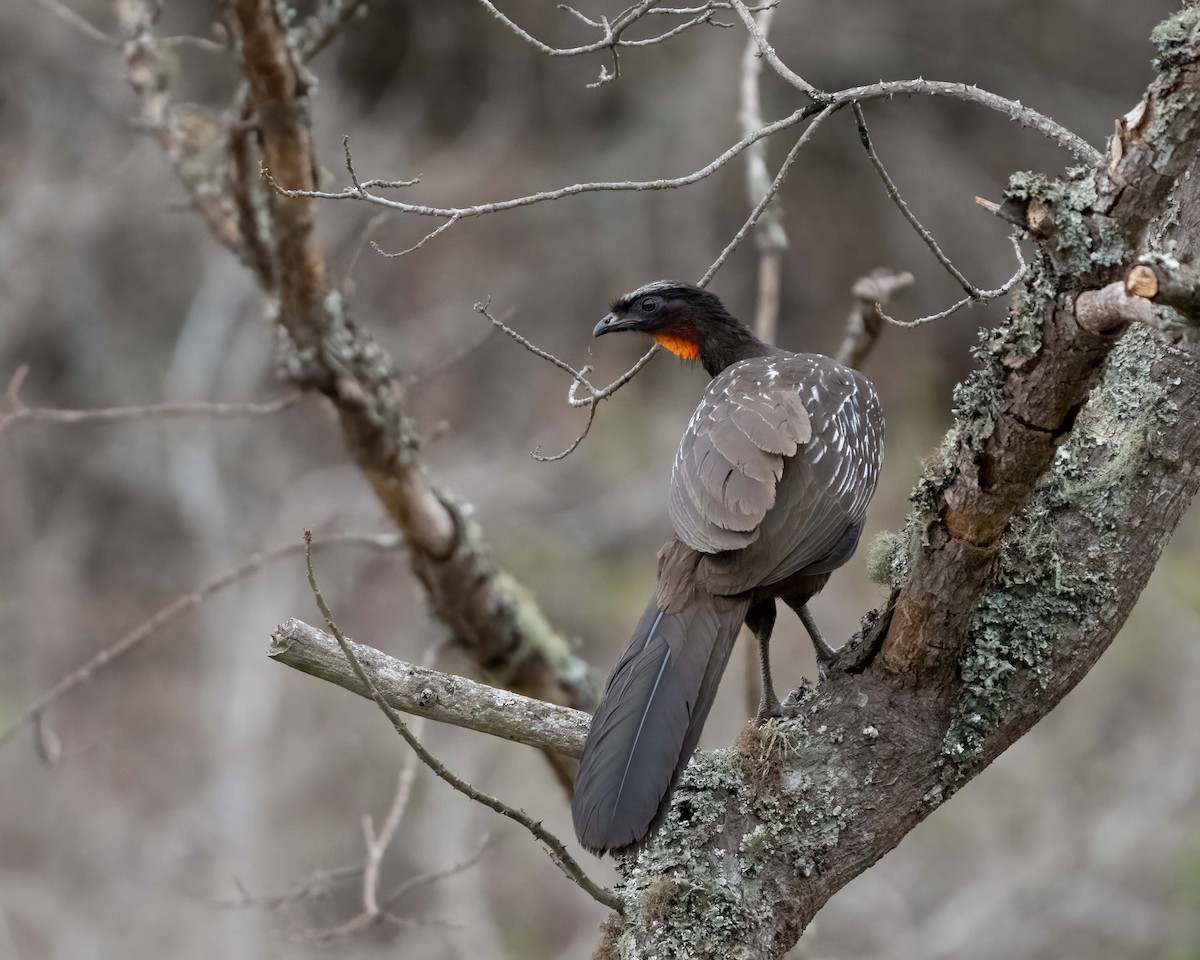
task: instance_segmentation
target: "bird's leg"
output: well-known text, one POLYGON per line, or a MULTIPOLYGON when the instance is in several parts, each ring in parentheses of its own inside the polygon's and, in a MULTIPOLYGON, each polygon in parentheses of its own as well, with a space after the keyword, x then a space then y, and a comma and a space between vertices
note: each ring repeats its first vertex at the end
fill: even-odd
POLYGON ((774 598, 755 603, 750 609, 745 622, 755 635, 759 645, 761 676, 761 695, 756 721, 761 724, 769 719, 782 717, 780 702, 774 690, 770 667, 769 650, 769 643, 776 617, 776 606, 774 598))
POLYGON ((827 676, 829 667, 836 658, 837 651, 830 647, 824 640, 811 615, 806 604, 799 607, 796 611, 807 631, 814 645, 820 678, 824 680, 827 676))

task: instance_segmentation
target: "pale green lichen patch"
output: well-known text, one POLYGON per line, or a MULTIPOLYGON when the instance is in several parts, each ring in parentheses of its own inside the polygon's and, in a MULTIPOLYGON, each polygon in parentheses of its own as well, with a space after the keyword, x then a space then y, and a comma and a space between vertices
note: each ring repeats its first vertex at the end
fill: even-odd
POLYGON ((1090 631, 1111 594, 1118 549, 1113 541, 1134 485, 1128 481, 1157 455, 1160 428, 1177 415, 1165 385, 1152 375, 1157 349, 1146 330, 1133 329, 1113 351, 1105 376, 1025 511, 1013 523, 1005 539, 994 587, 981 603, 960 662, 964 690, 957 715, 944 740, 943 789, 927 799, 937 803, 970 773, 988 738, 1008 712, 1010 687, 1018 673, 1044 683, 1051 653, 1063 634, 1090 631), (1091 529, 1086 551, 1064 541, 1055 520, 1069 508, 1091 529))
POLYGON ((908 580, 911 557, 911 538, 905 534, 892 531, 883 531, 876 535, 868 547, 867 568, 870 578, 874 583, 896 589, 901 588, 908 580))
POLYGON ((797 876, 810 876, 821 868, 822 858, 836 845, 851 817, 850 800, 858 787, 824 761, 844 733, 792 719, 768 723, 753 737, 739 738, 740 749, 752 751, 748 758, 731 749, 696 755, 682 778, 665 824, 651 845, 636 857, 621 864, 626 881, 623 894, 639 919, 622 933, 614 945, 617 956, 642 959, 644 944, 653 942, 657 957, 736 958, 748 952, 747 938, 770 923, 773 909, 775 865, 791 863, 797 876), (785 776, 746 776, 747 762, 757 770, 763 763, 780 765, 787 771, 785 776), (801 772, 794 769, 797 756, 809 758, 801 772))
POLYGON ((769 912, 767 905, 755 899, 739 878, 736 850, 738 840, 725 836, 730 804, 736 804, 744 785, 733 764, 731 750, 696 755, 682 777, 669 814, 654 842, 635 857, 620 863, 626 880, 624 894, 628 903, 642 901, 637 914, 647 926, 627 928, 615 944, 621 958, 640 958, 646 955, 641 944, 653 941, 660 957, 738 957, 745 931, 763 923, 769 912))
POLYGON ((1036 202, 1047 211, 1051 228, 1043 241, 1061 270, 1071 276, 1084 277, 1089 275, 1095 265, 1105 266, 1123 262, 1128 258, 1129 250, 1122 234, 1115 224, 1090 212, 1098 197, 1093 169, 1081 167, 1069 170, 1064 178, 1054 179, 1033 172, 1017 172, 1010 179, 1004 194, 1007 200, 1016 202, 1027 208, 1036 202))
POLYGON ((1157 68, 1161 70, 1175 69, 1194 58, 1195 33, 1199 10, 1196 0, 1189 0, 1184 8, 1159 24, 1151 33, 1151 40, 1158 54, 1154 61, 1157 68))

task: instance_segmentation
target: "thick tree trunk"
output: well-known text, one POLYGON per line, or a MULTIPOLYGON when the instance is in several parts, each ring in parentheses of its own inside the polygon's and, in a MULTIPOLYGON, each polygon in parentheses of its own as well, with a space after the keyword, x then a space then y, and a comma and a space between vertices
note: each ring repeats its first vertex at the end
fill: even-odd
POLYGON ((1190 319, 1196 288, 1183 280, 1200 216, 1196 147, 1200 140, 1200 75, 1196 6, 1190 5, 1156 30, 1159 73, 1141 105, 1123 121, 1101 168, 1054 182, 1023 174, 1013 178, 1004 212, 1029 229, 1040 250, 1007 320, 979 349, 979 368, 957 393, 956 424, 913 496, 916 505, 886 564, 895 589, 886 609, 872 613, 839 671, 801 702, 797 718, 746 730, 734 748, 697 756, 683 777, 666 826, 647 849, 623 862, 625 915, 610 919, 598 957, 779 957, 788 949, 831 895, 897 845, 901 838, 1055 706, 1086 674, 1119 631, 1200 483, 1200 435, 1191 412, 1200 404, 1200 350, 1163 331, 1190 319), (1184 293, 1172 299, 1184 312, 1154 309, 1154 324, 1131 324, 1119 282, 1141 256, 1184 293))

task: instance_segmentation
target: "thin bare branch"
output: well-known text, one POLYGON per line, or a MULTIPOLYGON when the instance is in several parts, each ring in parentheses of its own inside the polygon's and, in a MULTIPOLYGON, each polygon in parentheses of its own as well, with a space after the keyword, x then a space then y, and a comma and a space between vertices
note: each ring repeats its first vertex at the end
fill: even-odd
POLYGON ((1025 275, 1027 267, 1022 254, 1017 234, 1014 232, 1010 238, 1019 265, 1017 271, 1001 286, 992 290, 981 290, 977 295, 969 295, 959 300, 943 311, 909 321, 898 320, 883 312, 881 305, 875 304, 882 318, 887 323, 903 328, 915 328, 947 318, 962 308, 994 299, 1008 294, 1025 275))
MULTIPOLYGON (((547 848, 552 860, 573 881, 594 899, 617 913, 623 913, 623 901, 611 891, 596 884, 584 871, 558 838, 523 812, 480 790, 453 773, 428 751, 378 690, 372 678, 366 673, 351 646, 335 623, 332 613, 320 592, 311 561, 311 550, 306 550, 306 564, 310 588, 327 625, 361 684, 369 691, 371 696, 397 732, 433 772, 456 790, 524 827, 547 848)), ((312 533, 306 529, 305 542, 311 546, 312 533)))
POLYGON ((388 211, 381 211, 371 217, 363 227, 343 274, 340 284, 343 293, 347 295, 353 290, 353 275, 362 254, 378 229, 389 216, 388 211))
POLYGON ((575 396, 576 383, 572 383, 568 393, 568 403, 574 407, 579 407, 591 405, 610 396, 629 382, 645 367, 662 348, 659 344, 655 343, 647 351, 633 366, 607 386, 594 392, 590 397, 581 399, 575 396))
POLYGON ((325 0, 308 19, 297 42, 297 51, 301 61, 307 62, 321 52, 354 17, 367 9, 368 0, 325 0))
POLYGON ((540 462, 555 462, 564 459, 576 450, 589 433, 595 418, 598 403, 615 392, 631 380, 650 360, 660 348, 656 343, 623 375, 603 389, 598 389, 586 378, 592 367, 585 366, 577 370, 569 364, 534 344, 525 337, 493 316, 488 309, 490 300, 474 304, 474 309, 488 319, 493 325, 533 354, 571 375, 572 382, 568 392, 568 402, 572 407, 589 407, 588 417, 582 430, 568 447, 559 454, 548 456, 542 455, 540 445, 531 452, 532 457, 540 462), (588 390, 589 396, 582 399, 576 398, 576 389, 581 385, 588 390))
POLYGON ((421 248, 427 243, 441 234, 458 222, 459 218, 454 216, 424 236, 419 242, 405 249, 395 252, 387 252, 374 240, 370 241, 370 246, 379 254, 386 258, 395 258, 404 256, 421 248))
POLYGON ((680 177, 638 181, 603 181, 578 183, 507 200, 462 207, 439 207, 393 200, 370 192, 374 187, 408 185, 410 181, 391 183, 375 180, 362 181, 337 192, 288 188, 276 182, 269 172, 263 171, 274 191, 285 197, 333 200, 359 200, 408 214, 446 219, 476 217, 587 193, 678 189, 696 183, 710 176, 754 143, 831 109, 837 109, 854 102, 905 96, 940 96, 971 102, 999 112, 1022 125, 1038 131, 1089 164, 1100 163, 1101 154, 1077 136, 1046 117, 1020 104, 968 84, 917 79, 906 81, 894 81, 850 88, 830 95, 777 121, 765 125, 745 136, 709 163, 691 173, 680 177))
POLYGON ((275 911, 293 904, 329 896, 337 886, 359 877, 363 870, 361 863, 343 867, 317 870, 292 888, 279 893, 259 895, 251 893, 237 877, 233 878, 239 894, 234 898, 215 898, 211 901, 220 907, 235 908, 264 908, 275 911))
POLYGON ((291 394, 273 401, 261 402, 194 402, 140 405, 82 410, 29 407, 21 400, 19 393, 28 373, 28 365, 21 365, 13 375, 4 394, 8 411, 0 414, 0 435, 12 425, 22 422, 35 422, 71 425, 154 419, 201 418, 233 418, 272 415, 290 407, 301 399, 301 394, 291 394))
POLYGON ((489 320, 493 326, 503 332, 530 352, 571 375, 573 381, 584 384, 595 396, 596 390, 585 377, 586 366, 583 370, 578 370, 559 358, 537 346, 513 329, 491 314, 489 310, 490 298, 484 301, 475 303, 473 309, 489 320))
POLYGON ((597 406, 593 396, 593 401, 588 407, 588 414, 586 422, 581 432, 569 446, 559 454, 548 456, 540 455, 540 445, 531 452, 531 457, 540 462, 554 462, 564 459, 576 450, 589 433, 596 416, 597 406))
POLYGON ((401 181, 391 184, 376 180, 361 181, 336 192, 287 188, 276 182, 269 170, 263 174, 277 193, 290 198, 306 197, 329 200, 361 200, 407 214, 447 219, 475 217, 592 192, 663 190, 691 185, 710 176, 742 152, 751 143, 804 121, 812 112, 807 108, 803 108, 782 119, 766 125, 732 146, 709 163, 689 174, 679 177, 645 181, 614 181, 581 183, 502 201, 452 208, 413 204, 380 196, 369 191, 385 185, 410 185, 412 181, 401 181))
MULTIPOLYGON (((0 746, 13 738, 24 726, 36 720, 50 707, 66 695, 89 680, 101 669, 110 665, 142 644, 184 613, 194 609, 213 595, 241 581, 267 565, 305 551, 306 545, 302 542, 295 542, 254 554, 238 565, 211 579, 194 590, 178 597, 108 646, 34 700, 7 728, 0 732, 0 746)), ((403 539, 394 534, 381 535, 346 533, 326 535, 321 541, 323 546, 350 544, 391 552, 401 545, 403 539)))
MULTIPOLYGON (((776 338, 781 291, 783 258, 788 242, 782 222, 782 208, 777 198, 766 207, 756 230, 758 253, 758 288, 753 328, 756 336, 765 343, 774 343, 776 338)), ((739 119, 743 135, 748 135, 763 125, 760 89, 762 59, 753 36, 747 43, 742 61, 741 97, 739 119)), ((765 144, 760 140, 746 149, 746 182, 751 206, 770 189, 770 179, 765 157, 765 144)), ((774 7, 770 7, 759 15, 758 24, 763 37, 768 36, 775 12, 774 7)))
MULTIPOLYGON (((378 890, 383 859, 399 828, 412 793, 419 757, 415 752, 409 752, 401 766, 391 802, 383 823, 377 832, 370 814, 363 815, 362 825, 365 847, 365 858, 362 870, 362 908, 354 917, 332 928, 321 931, 313 931, 306 935, 323 940, 334 939, 394 918, 390 917, 385 906, 381 908, 378 890)), ((435 658, 437 648, 430 645, 422 659, 422 666, 428 668, 435 658)), ((424 724, 424 718, 418 716, 412 724, 414 736, 420 737, 424 724)))
POLYGON ((810 140, 822 123, 840 107, 832 104, 820 111, 791 149, 774 180, 742 226, 698 282, 698 286, 703 287, 709 283, 731 254, 735 251, 751 228, 756 224, 768 206, 785 179, 800 151, 810 140))
POLYGON ((846 89, 830 95, 829 103, 841 103, 892 98, 896 96, 923 96, 946 97, 976 104, 1007 116, 1010 120, 1045 136, 1089 166, 1100 165, 1104 156, 1080 137, 1048 117, 1016 101, 1010 100, 970 84, 948 81, 933 81, 919 78, 905 81, 885 81, 846 89))
POLYGON ((731 0, 731 7, 741 18, 757 47, 761 56, 765 58, 778 75, 788 83, 815 100, 824 101, 826 96, 797 74, 780 59, 768 40, 765 32, 756 22, 752 13, 741 0, 731 0))
POLYGON ((388 909, 410 892, 426 887, 463 872, 479 862, 492 844, 492 838, 487 835, 467 857, 455 864, 408 878, 387 894, 383 906, 388 909))
POLYGON ((570 57, 609 50, 613 58, 613 71, 603 65, 598 79, 586 85, 592 90, 620 77, 619 51, 623 48, 637 48, 662 44, 695 27, 706 25, 725 27, 732 26, 713 19, 718 9, 730 9, 730 3, 714 3, 691 9, 674 8, 665 12, 692 17, 687 21, 653 37, 630 40, 623 37, 625 31, 647 15, 657 12, 654 8, 657 0, 641 0, 623 11, 611 21, 605 16, 595 20, 572 7, 561 4, 557 8, 572 15, 592 29, 600 31, 600 39, 587 44, 570 47, 556 47, 539 40, 498 9, 490 0, 478 0, 486 11, 518 37, 549 57, 570 57))
POLYGON ((910 225, 932 252, 937 260, 958 283, 970 297, 978 299, 983 292, 968 280, 944 252, 930 232, 922 225, 900 193, 874 148, 865 120, 861 105, 856 102, 851 106, 857 123, 860 140, 874 169, 884 185, 888 196, 910 225))
POLYGON ((223 55, 231 52, 228 44, 210 38, 190 35, 181 35, 158 38, 158 44, 165 48, 189 48, 213 55, 223 55))
MULTIPOLYGON (((710 10, 733 10, 732 3, 721 0, 716 0, 700 7, 654 7, 647 11, 647 15, 685 15, 689 16, 710 10)), ((772 2, 746 7, 752 13, 757 13, 775 9, 779 6, 780 0, 772 0, 772 2)))

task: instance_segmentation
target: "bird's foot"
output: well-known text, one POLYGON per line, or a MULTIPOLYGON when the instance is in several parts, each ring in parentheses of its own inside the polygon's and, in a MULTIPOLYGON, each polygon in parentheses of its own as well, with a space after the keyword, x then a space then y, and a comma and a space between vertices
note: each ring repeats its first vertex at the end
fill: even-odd
POLYGON ((778 719, 784 716, 782 710, 779 699, 772 693, 769 698, 765 692, 760 703, 755 722, 760 726, 772 719, 778 719))

